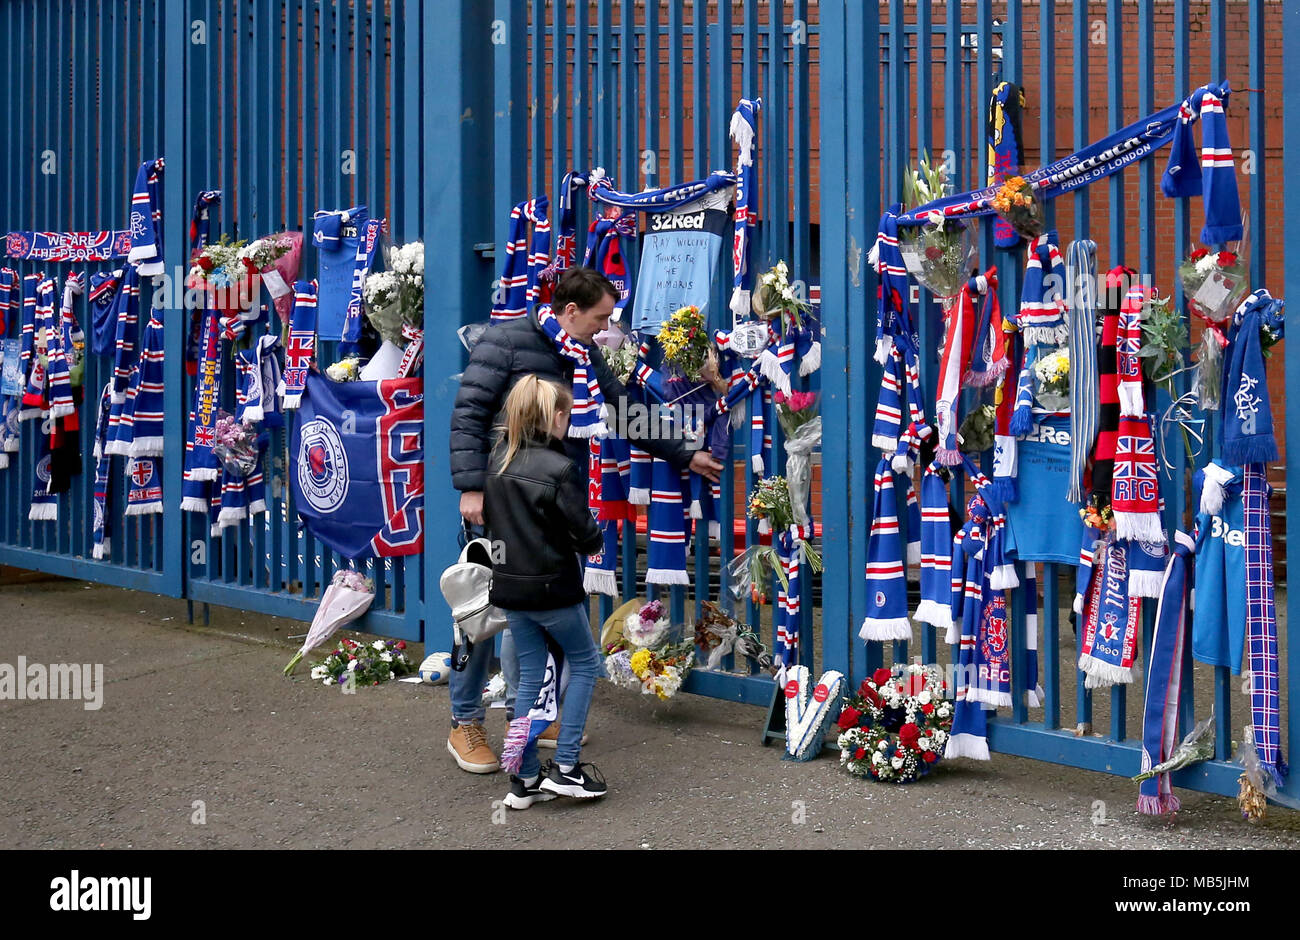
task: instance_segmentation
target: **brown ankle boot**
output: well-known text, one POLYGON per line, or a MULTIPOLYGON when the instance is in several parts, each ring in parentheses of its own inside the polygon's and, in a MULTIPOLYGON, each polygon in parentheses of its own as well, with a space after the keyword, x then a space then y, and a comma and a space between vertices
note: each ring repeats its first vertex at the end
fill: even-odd
POLYGON ((482 724, 477 722, 467 722, 456 727, 450 732, 447 743, 447 748, 461 768, 467 772, 482 774, 497 772, 500 768, 498 759, 488 744, 482 724))

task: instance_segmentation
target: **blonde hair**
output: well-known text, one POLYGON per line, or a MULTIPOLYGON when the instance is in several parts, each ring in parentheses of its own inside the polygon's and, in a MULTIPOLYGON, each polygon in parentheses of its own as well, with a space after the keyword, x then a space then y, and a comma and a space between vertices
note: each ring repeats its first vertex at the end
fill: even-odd
POLYGON ((567 412, 572 406, 573 398, 570 390, 561 385, 530 374, 518 382, 507 396, 504 407, 504 426, 498 428, 498 434, 506 440, 506 451, 496 473, 504 472, 527 438, 548 436, 556 413, 567 412))

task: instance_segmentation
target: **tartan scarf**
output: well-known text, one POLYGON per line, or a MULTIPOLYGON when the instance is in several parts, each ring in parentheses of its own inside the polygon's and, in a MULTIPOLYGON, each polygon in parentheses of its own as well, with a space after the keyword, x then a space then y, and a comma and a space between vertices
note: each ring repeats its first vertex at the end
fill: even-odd
MULTIPOLYGON (((1151 638, 1144 701, 1142 746, 1140 770, 1145 774, 1171 757, 1177 742, 1176 734, 1183 673, 1182 666, 1187 638, 1187 619, 1191 604, 1194 575, 1191 559, 1195 547, 1191 537, 1177 530, 1173 554, 1164 572, 1154 631, 1151 638)), ((1172 793, 1171 775, 1167 772, 1140 782, 1137 812, 1154 816, 1180 810, 1180 800, 1172 793)))
POLYGON ((136 458, 161 456, 164 448, 164 407, 165 351, 163 322, 155 315, 151 315, 143 337, 140 360, 139 380, 134 389, 136 393, 133 399, 129 396, 130 410, 130 424, 125 422, 127 408, 123 409, 123 431, 130 431, 129 455, 136 458))
POLYGON ((525 316, 530 306, 538 300, 541 287, 539 275, 548 266, 551 237, 551 227, 548 215, 548 197, 543 195, 524 201, 512 207, 504 262, 500 277, 499 300, 492 305, 491 322, 501 322, 525 316), (530 225, 532 229, 531 242, 529 236, 530 225))
POLYGON ((939 369, 939 384, 936 396, 936 421, 939 438, 935 457, 942 465, 953 466, 962 463, 963 457, 958 447, 957 436, 960 420, 959 416, 961 379, 970 371, 970 352, 975 330, 975 295, 987 291, 988 281, 983 275, 968 280, 961 290, 956 301, 947 313, 946 333, 939 369))
POLYGON ((1114 515, 1116 535, 1120 538, 1164 545, 1166 538, 1161 518, 1158 472, 1149 419, 1124 417, 1120 420, 1116 440, 1110 504, 1114 515))
POLYGON ((1182 198, 1203 195, 1205 222, 1199 239, 1207 246, 1241 239, 1243 235, 1239 194, 1227 128, 1225 109, 1232 89, 1225 81, 1221 86, 1207 85, 1199 87, 1179 107, 1168 165, 1161 179, 1161 189, 1165 196, 1182 198), (1197 173, 1197 155, 1191 126, 1199 117, 1202 128, 1202 148, 1197 173))
POLYGON ((108 522, 109 518, 108 503, 112 488, 109 483, 112 458, 105 451, 108 418, 111 407, 111 382, 105 384, 98 407, 93 452, 96 463, 96 471, 93 495, 92 541, 92 557, 98 561, 111 556, 111 543, 108 522))
MULTIPOLYGON (((599 593, 615 597, 618 593, 617 573, 618 559, 618 522, 614 519, 604 519, 606 511, 614 508, 606 505, 605 474, 602 452, 609 437, 602 439, 588 438, 588 500, 589 508, 602 531, 604 542, 602 551, 587 556, 584 572, 584 590, 590 593, 599 593)), ((611 490, 608 495, 612 501, 618 498, 618 490, 611 490)), ((613 475, 617 478, 616 464, 613 475)))
POLYGON ((678 471, 665 461, 655 458, 652 465, 652 484, 648 523, 649 539, 646 584, 678 584, 685 585, 690 583, 686 568, 686 538, 687 509, 682 496, 687 487, 685 471, 678 471))
POLYGON ((560 355, 574 363, 572 386, 573 403, 568 437, 587 438, 609 434, 606 420, 608 412, 588 347, 572 338, 563 328, 548 304, 538 308, 538 321, 560 355))
POLYGON ((1240 304, 1233 316, 1229 337, 1228 354, 1224 357, 1223 378, 1220 412, 1223 430, 1222 454, 1227 462, 1238 465, 1276 461, 1279 455, 1275 435, 1260 339, 1261 329, 1267 326, 1274 335, 1281 336, 1283 332, 1282 301, 1271 297, 1267 290, 1261 289, 1255 291, 1240 304))
MULTIPOLYGON (((1015 83, 1002 81, 995 86, 989 102, 986 127, 987 157, 987 185, 992 186, 1018 173, 1020 167, 1024 162, 1022 120, 1022 110, 1025 104, 1024 89, 1015 83)), ((1000 216, 994 216, 994 246, 1001 248, 1014 248, 1019 246, 1022 237, 1000 216)))
POLYGON ((922 478, 920 492, 920 598, 913 620, 930 624, 945 631, 951 627, 951 584, 952 552, 954 535, 951 519, 946 479, 949 471, 935 461, 926 468, 922 478))
POLYGON ((90 349, 97 355, 110 355, 114 350, 117 319, 115 305, 115 300, 125 272, 119 269, 112 272, 98 272, 91 276, 88 300, 92 309, 90 349))
POLYGON ((1084 610, 1085 625, 1078 666, 1086 675, 1085 686, 1091 689, 1133 683, 1140 609, 1140 599, 1130 596, 1128 589, 1127 545, 1113 534, 1105 541, 1094 564, 1084 610))
POLYGON ((124 516, 160 514, 164 511, 162 487, 162 462, 160 458, 152 457, 130 458, 127 463, 127 476, 129 483, 127 506, 124 512, 124 516))
MULTIPOLYGON (((865 572, 869 611, 859 630, 859 638, 869 641, 881 641, 911 639, 912 629, 907 612, 906 566, 900 537, 899 514, 892 457, 881 457, 875 472, 872 522, 868 538, 868 553, 865 572)), ((921 522, 909 476, 903 478, 907 480, 909 519, 909 538, 916 541, 916 562, 920 561, 921 522)))
POLYGON ((299 408, 315 352, 317 320, 317 281, 300 280, 294 283, 295 304, 291 320, 280 391, 283 411, 295 410, 299 408))
POLYGON ((1118 332, 1119 308, 1136 274, 1135 270, 1122 266, 1118 266, 1108 271, 1102 305, 1102 327, 1097 354, 1100 409, 1098 413, 1097 433, 1093 451, 1092 482, 1092 501, 1099 510, 1110 504, 1116 445, 1120 421, 1119 381, 1116 343, 1118 332))
POLYGON ((1009 369, 1003 337, 1003 323, 998 292, 997 266, 991 266, 981 278, 974 278, 983 297, 980 316, 974 331, 972 344, 969 350, 969 361, 961 380, 963 384, 980 387, 997 384, 1009 369))
POLYGON ((151 277, 164 273, 165 267, 161 254, 163 245, 160 182, 165 165, 163 158, 159 157, 142 163, 138 170, 132 198, 130 216, 131 248, 127 256, 128 266, 137 268, 139 276, 151 277))
POLYGON ((741 98, 730 122, 728 133, 737 146, 737 185, 735 199, 733 245, 733 290, 728 304, 735 320, 745 319, 749 314, 751 302, 749 285, 753 282, 748 266, 757 213, 754 205, 755 179, 755 158, 756 116, 762 105, 761 98, 749 99, 741 98))
POLYGON ((588 175, 588 196, 592 201, 614 206, 627 211, 654 213, 674 212, 710 193, 736 185, 739 181, 735 175, 723 172, 713 172, 705 179, 634 193, 623 193, 616 190, 602 168, 597 168, 588 175))
POLYGON ((1245 531, 1246 595, 1246 641, 1251 693, 1251 710, 1254 740, 1262 763, 1280 787, 1288 770, 1280 748, 1279 718, 1280 714, 1278 650, 1271 523, 1266 467, 1261 463, 1246 463, 1243 469, 1243 496, 1245 531))
POLYGON ((1070 286, 1069 331, 1071 426, 1070 472, 1067 497, 1070 502, 1080 505, 1084 502, 1084 479, 1087 468, 1087 460, 1097 435, 1099 395, 1096 320, 1096 243, 1087 239, 1075 239, 1070 245, 1067 254, 1067 279, 1070 286))

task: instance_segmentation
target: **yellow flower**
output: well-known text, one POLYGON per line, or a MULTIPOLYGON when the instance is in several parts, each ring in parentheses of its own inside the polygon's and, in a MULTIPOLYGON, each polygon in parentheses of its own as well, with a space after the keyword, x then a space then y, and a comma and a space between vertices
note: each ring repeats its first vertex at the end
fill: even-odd
POLYGON ((638 678, 643 680, 653 674, 650 664, 652 659, 652 655, 650 651, 646 649, 641 649, 634 653, 630 659, 630 667, 634 673, 638 678))

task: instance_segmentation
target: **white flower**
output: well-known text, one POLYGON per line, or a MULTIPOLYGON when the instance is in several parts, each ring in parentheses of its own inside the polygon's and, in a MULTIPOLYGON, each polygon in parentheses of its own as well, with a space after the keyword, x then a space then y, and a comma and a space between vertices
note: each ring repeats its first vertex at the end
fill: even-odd
POLYGON ((900 770, 903 766, 904 762, 903 758, 898 757, 892 758, 890 762, 892 767, 896 770, 900 770))
POLYGON ((929 750, 931 746, 931 739, 925 736, 918 738, 917 745, 923 750, 929 750))
POLYGON ((352 672, 356 670, 359 664, 359 660, 354 660, 349 661, 348 667, 348 671, 352 672))
POLYGON ((323 685, 330 686, 334 684, 334 678, 327 676, 322 680, 323 685))
POLYGON ((927 689, 923 689, 917 696, 917 700, 920 705, 930 704, 932 697, 931 692, 927 689))
POLYGON ((1218 265, 1218 253, 1210 252, 1195 262, 1195 270, 1200 274, 1204 275, 1214 270, 1218 265))
POLYGON ((377 651, 383 651, 385 648, 385 644, 383 640, 376 640, 371 643, 371 648, 377 651))
POLYGON ((379 657, 382 662, 389 663, 393 662, 393 657, 391 653, 383 652, 379 657))
POLYGON ((312 668, 311 673, 311 679, 320 679, 324 677, 328 674, 328 671, 324 665, 319 665, 312 668))
POLYGON ((877 749, 880 751, 884 751, 887 747, 887 743, 884 739, 878 742, 877 749))
POLYGON ((882 754, 877 751, 872 753, 871 758, 871 763, 878 765, 883 762, 884 759, 882 754))
POLYGON ((932 738, 934 742, 935 746, 940 746, 948 739, 948 734, 941 730, 937 730, 932 733, 932 738))

